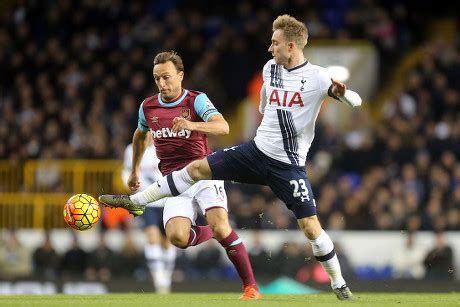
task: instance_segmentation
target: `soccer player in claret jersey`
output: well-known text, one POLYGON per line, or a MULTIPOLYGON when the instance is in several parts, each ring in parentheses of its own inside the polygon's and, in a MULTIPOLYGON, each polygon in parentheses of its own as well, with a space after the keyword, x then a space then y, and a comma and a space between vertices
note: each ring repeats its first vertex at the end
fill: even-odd
POLYGON ((134 210, 142 209, 149 202, 166 197, 179 195, 200 180, 209 179, 229 180, 247 183, 256 183, 270 186, 273 191, 297 217, 299 226, 311 244, 314 255, 329 275, 333 291, 339 300, 351 300, 353 296, 342 275, 339 262, 334 249, 333 243, 328 235, 322 228, 316 214, 316 204, 305 170, 306 157, 314 136, 315 123, 323 100, 328 96, 353 106, 361 106, 361 99, 358 94, 346 88, 345 84, 331 79, 326 68, 309 63, 304 57, 303 51, 308 39, 308 30, 303 23, 288 15, 281 15, 273 23, 273 32, 269 51, 273 57, 263 68, 263 76, 264 84, 261 90, 260 112, 264 115, 254 140, 244 144, 219 151, 203 159, 192 162, 186 168, 172 173, 150 186, 143 192, 129 196, 106 195, 101 197, 108 203, 134 210))
MULTIPOLYGON (((174 51, 158 53, 154 59, 153 77, 160 93, 145 99, 140 106, 138 125, 133 137, 133 152, 132 169, 127 182, 131 190, 136 191, 140 186, 140 163, 148 143, 148 132, 152 135, 161 173, 165 175, 181 169, 194 160, 204 158, 211 152, 208 146, 207 134, 221 135, 228 134, 229 129, 228 124, 222 115, 218 112, 205 93, 181 88, 184 75, 184 67, 181 58, 174 51)), ((229 258, 234 265, 243 282, 243 294, 240 299, 247 300, 256 300, 261 298, 254 277, 252 269, 246 249, 242 241, 232 229, 228 221, 227 200, 223 181, 205 180, 194 185, 179 197, 166 199, 153 205, 164 206, 163 219, 166 235, 173 245, 182 248, 198 245, 214 237, 225 249, 229 258), (206 217, 209 226, 195 226, 196 214, 199 209, 206 217)), ((145 207, 129 208, 112 203, 113 198, 101 196, 98 200, 111 207, 123 207, 136 216, 143 214, 145 207)), ((123 200, 124 196, 115 199, 123 200)))

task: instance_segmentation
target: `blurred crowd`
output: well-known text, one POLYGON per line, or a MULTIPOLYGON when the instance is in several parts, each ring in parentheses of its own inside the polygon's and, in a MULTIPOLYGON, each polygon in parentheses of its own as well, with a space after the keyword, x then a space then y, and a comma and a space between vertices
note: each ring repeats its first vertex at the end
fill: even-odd
MULTIPOLYGON (((70 248, 59 254, 54 248, 48 235, 42 244, 35 249, 28 248, 20 242, 15 232, 11 231, 3 236, 0 247, 0 280, 19 280, 29 278, 34 278, 44 280, 53 280, 57 278, 65 280, 84 279, 90 281, 96 280, 105 282, 115 278, 130 278, 138 281, 149 280, 150 276, 143 253, 135 246, 130 235, 127 235, 124 245, 118 252, 108 246, 103 233, 95 249, 88 251, 82 248, 78 239, 74 237, 70 248)), ((275 278, 279 276, 289 276, 304 282, 314 278, 321 283, 329 281, 328 275, 323 271, 321 265, 314 259, 311 248, 307 249, 296 243, 287 243, 278 251, 272 253, 264 248, 258 235, 254 247, 249 250, 255 273, 262 279, 267 278, 275 278)), ((182 250, 178 250, 179 254, 175 264, 174 281, 201 279, 214 280, 230 279, 238 279, 237 273, 232 265, 225 260, 225 256, 215 240, 206 243, 206 248, 201 249, 194 255, 187 254, 182 250)), ((344 257, 343 271, 348 274, 353 271, 344 257)))
POLYGON ((122 249, 118 252, 112 251, 107 245, 103 235, 96 249, 89 252, 83 250, 77 238, 74 237, 70 248, 62 254, 57 253, 48 236, 48 234, 42 244, 34 250, 22 245, 15 233, 11 232, 2 238, 0 249, 0 275, 2 279, 14 279, 35 278, 49 280, 53 280, 57 278, 68 279, 79 279, 107 281, 114 277, 133 277, 146 275, 148 271, 145 267, 145 261, 142 254, 135 246, 132 240, 128 237, 122 249))
MULTIPOLYGON (((237 103, 245 96, 248 82, 262 67, 270 56, 267 51, 270 40, 272 20, 279 14, 289 13, 308 24, 310 39, 367 39, 379 49, 383 79, 399 56, 421 41, 426 25, 423 13, 425 0, 410 9, 399 1, 349 0, 340 1, 298 0, 244 1, 218 2, 212 1, 161 0, 148 2, 115 0, 109 1, 86 0, 82 1, 63 0, 56 3, 52 1, 17 1, 14 6, 0 13, 0 158, 18 162, 27 159, 106 158, 122 159, 125 146, 131 142, 132 133, 136 127, 138 107, 143 98, 155 92, 151 74, 153 57, 158 51, 174 49, 184 58, 186 73, 184 87, 205 91, 224 115, 233 112, 237 103)), ((318 213, 326 229, 357 229, 460 230, 460 128, 459 113, 460 47, 434 43, 426 46, 426 57, 422 64, 410 73, 382 110, 382 122, 373 124, 367 112, 355 112, 352 126, 343 131, 321 120, 317 124, 315 140, 309 154, 308 170, 318 206, 318 213)), ((271 229, 297 229, 296 220, 266 187, 234 185, 229 187, 229 206, 233 223, 240 228, 271 229)))
MULTIPOLYGON (((270 57, 267 51, 270 42, 272 21, 279 14, 290 13, 308 24, 311 39, 331 38, 344 40, 357 38, 372 40, 385 55, 393 55, 404 50, 419 38, 410 29, 421 23, 420 16, 398 3, 379 6, 372 0, 325 1, 309 0, 235 1, 229 2, 176 0, 140 1, 113 0, 109 1, 23 1, 0 13, 0 113, 2 117, 0 124, 0 159, 57 158, 122 158, 124 146, 129 143, 136 125, 138 106, 145 97, 156 91, 151 74, 153 58, 156 53, 165 50, 177 50, 184 60, 186 76, 184 87, 205 91, 217 107, 225 114, 233 112, 237 103, 247 95, 246 90, 249 80, 261 71, 262 66, 270 57)), ((381 56, 388 61, 395 56, 381 56)))
MULTIPOLYGON (((4 232, 0 240, 0 280, 15 280, 34 279, 50 281, 59 280, 82 280, 107 282, 114 279, 129 279, 142 282, 151 280, 144 255, 135 245, 129 232, 120 250, 115 250, 107 245, 104 233, 100 233, 100 238, 95 248, 91 250, 83 249, 77 237, 73 237, 71 247, 58 253, 52 243, 48 233, 40 245, 34 249, 22 244, 15 232, 4 232)), ((433 248, 427 252, 420 250, 414 240, 413 233, 408 234, 407 243, 393 252, 394 256, 392 262, 381 268, 369 266, 352 266, 338 241, 334 243, 341 265, 342 274, 348 279, 366 280, 399 278, 410 279, 453 280, 454 276, 454 252, 444 237, 444 233, 439 232, 434 241, 433 248)), ((311 282, 329 284, 329 277, 320 264, 313 255, 310 245, 287 241, 278 249, 273 251, 265 247, 259 232, 253 232, 254 243, 248 246, 248 252, 255 275, 259 281, 268 281, 284 276, 289 277, 302 283, 311 282)), ((179 248, 173 275, 174 282, 197 280, 238 280, 238 274, 232 265, 227 260, 216 240, 211 240, 195 253, 187 253, 179 248)))

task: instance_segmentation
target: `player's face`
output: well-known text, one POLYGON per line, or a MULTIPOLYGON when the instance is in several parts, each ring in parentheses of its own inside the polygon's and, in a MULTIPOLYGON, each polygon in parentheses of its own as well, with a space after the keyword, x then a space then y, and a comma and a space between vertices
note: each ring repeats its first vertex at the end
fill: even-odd
POLYGON ((272 55, 276 63, 280 65, 287 65, 289 61, 290 55, 292 48, 292 44, 287 41, 282 31, 278 29, 278 30, 274 31, 272 37, 270 46, 268 50, 272 55))
POLYGON ((184 74, 182 71, 178 72, 174 64, 170 61, 160 64, 155 65, 153 69, 153 76, 156 84, 161 94, 162 100, 169 101, 176 99, 181 94, 182 88, 181 84, 183 79, 184 74))

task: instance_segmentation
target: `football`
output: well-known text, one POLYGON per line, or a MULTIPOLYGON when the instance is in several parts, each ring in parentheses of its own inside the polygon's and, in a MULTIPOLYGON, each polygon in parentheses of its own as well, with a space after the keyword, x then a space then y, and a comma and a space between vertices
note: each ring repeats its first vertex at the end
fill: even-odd
POLYGON ((77 194, 69 198, 64 207, 63 213, 65 222, 71 227, 77 230, 83 231, 91 228, 98 223, 101 216, 101 210, 99 205, 96 199, 89 195, 85 194, 77 194))

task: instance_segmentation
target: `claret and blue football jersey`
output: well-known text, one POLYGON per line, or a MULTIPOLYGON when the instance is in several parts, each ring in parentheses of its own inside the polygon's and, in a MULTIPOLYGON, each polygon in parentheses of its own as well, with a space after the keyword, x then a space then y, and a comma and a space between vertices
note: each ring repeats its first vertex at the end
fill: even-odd
POLYGON ((208 143, 208 139, 205 133, 184 129, 176 133, 172 133, 173 119, 176 117, 181 117, 194 122, 206 122, 213 115, 220 114, 214 106, 206 94, 198 91, 184 89, 181 94, 175 101, 165 102, 161 99, 161 93, 147 98, 143 101, 139 109, 138 128, 144 132, 150 131, 153 137, 156 150, 157 156, 160 161, 159 166, 161 172, 165 175, 182 168, 193 161, 204 157, 211 153, 208 143))

